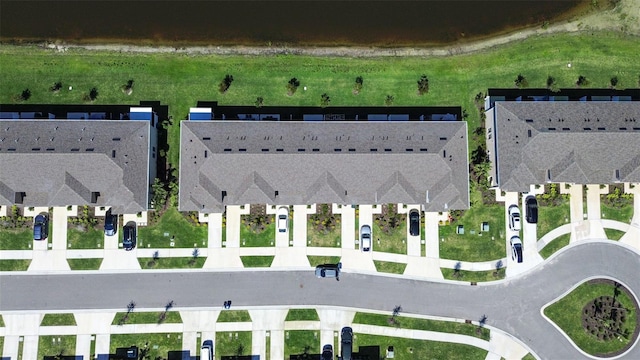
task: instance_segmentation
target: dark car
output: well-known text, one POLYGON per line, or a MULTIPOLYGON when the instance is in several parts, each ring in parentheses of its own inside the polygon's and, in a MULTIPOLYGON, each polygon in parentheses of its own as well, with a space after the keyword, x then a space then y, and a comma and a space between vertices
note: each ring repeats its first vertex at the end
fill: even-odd
POLYGON ((412 236, 419 236, 420 234, 420 214, 418 210, 414 209, 410 211, 409 216, 409 220, 410 226, 409 224, 410 234, 412 236))
POLYGON ((326 344, 325 346, 324 344, 322 351, 321 360, 333 360, 333 348, 331 344, 326 344))
POLYGON ((130 221, 124 226, 123 231, 123 246, 125 250, 129 251, 134 249, 136 245, 136 226, 135 222, 130 221))
POLYGON ((110 209, 105 215, 105 222, 104 229, 105 235, 110 236, 111 236, 115 235, 117 227, 117 215, 111 214, 111 213, 110 209))
POLYGON ((46 214, 40 214, 35 217, 34 222, 33 235, 34 233, 34 240, 43 240, 47 239, 48 235, 48 218, 46 214))
POLYGON ((316 277, 321 278, 335 278, 339 281, 340 270, 341 268, 341 263, 336 264, 324 264, 316 266, 315 273, 316 277))
POLYGON ((538 217, 538 205, 535 196, 527 196, 525 200, 526 221, 529 223, 537 223, 538 217))
POLYGON ((344 327, 341 331, 341 356, 342 360, 352 360, 352 348, 353 332, 351 327, 344 327))

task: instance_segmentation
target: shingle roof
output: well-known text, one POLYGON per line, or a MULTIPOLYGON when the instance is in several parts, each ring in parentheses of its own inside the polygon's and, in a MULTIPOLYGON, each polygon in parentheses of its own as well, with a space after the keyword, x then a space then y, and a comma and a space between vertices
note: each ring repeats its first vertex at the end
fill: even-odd
POLYGON ((79 120, 0 120, 0 204, 11 205, 15 203, 15 194, 25 192, 24 206, 56 206, 79 205, 112 206, 114 213, 134 213, 148 209, 148 186, 150 121, 79 120), (92 198, 99 194, 96 203, 92 198))
POLYGON ((467 132, 466 122, 337 122, 215 121, 182 121, 181 126, 180 209, 186 211, 219 212, 227 205, 253 203, 288 204, 336 203, 349 204, 409 203, 424 204, 427 211, 443 211, 447 209, 465 209, 469 207, 468 180, 467 132))
POLYGON ((495 102, 495 135, 499 187, 506 191, 528 191, 530 185, 548 182, 564 182, 582 184, 607 184, 617 182, 640 182, 640 102, 495 102))

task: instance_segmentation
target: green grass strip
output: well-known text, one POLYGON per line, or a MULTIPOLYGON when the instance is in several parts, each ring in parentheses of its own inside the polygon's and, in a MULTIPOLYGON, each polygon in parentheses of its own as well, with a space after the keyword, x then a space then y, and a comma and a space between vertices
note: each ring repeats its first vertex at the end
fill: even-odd
POLYGON ((128 313, 124 312, 118 312, 114 318, 112 325, 137 324, 146 324, 169 323, 183 323, 179 312, 175 311, 170 311, 166 312, 163 320, 161 320, 162 311, 158 312, 134 312, 136 311, 128 313))
POLYGON ((388 262, 376 260, 374 260, 374 264, 378 272, 390 273, 397 274, 403 274, 405 270, 407 265, 406 263, 388 262))
POLYGON ((71 270, 98 270, 103 260, 102 258, 89 258, 85 259, 67 259, 71 270))
POLYGON ((248 268, 253 267, 270 267, 273 261, 274 257, 275 256, 241 256, 241 260, 243 264, 243 266, 248 268))
POLYGON ((571 234, 564 234, 553 240, 546 245, 539 253, 544 259, 549 257, 557 251, 566 246, 570 244, 570 238, 571 234))
POLYGON ((61 314, 45 314, 42 321, 40 325, 43 326, 73 326, 77 325, 75 319, 74 314, 70 313, 65 313, 61 314))
POLYGON ((426 340, 412 339, 364 334, 354 334, 354 353, 359 347, 366 346, 379 346, 383 356, 385 350, 390 346, 394 347, 395 360, 437 359, 440 360, 457 360, 461 359, 476 360, 481 360, 486 358, 488 351, 479 348, 464 344, 432 341, 426 340))
POLYGON ((246 310, 225 310, 221 311, 218 317, 217 322, 252 322, 249 312, 246 310))
POLYGON ((320 321, 317 311, 314 309, 289 309, 287 316, 285 321, 320 321))

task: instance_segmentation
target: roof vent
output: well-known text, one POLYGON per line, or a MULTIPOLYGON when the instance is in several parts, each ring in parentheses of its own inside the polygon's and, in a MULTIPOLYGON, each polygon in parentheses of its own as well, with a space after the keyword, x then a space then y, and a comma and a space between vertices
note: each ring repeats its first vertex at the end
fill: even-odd
POLYGON ((115 137, 111 139, 114 141, 119 141, 122 139, 119 137, 115 137))

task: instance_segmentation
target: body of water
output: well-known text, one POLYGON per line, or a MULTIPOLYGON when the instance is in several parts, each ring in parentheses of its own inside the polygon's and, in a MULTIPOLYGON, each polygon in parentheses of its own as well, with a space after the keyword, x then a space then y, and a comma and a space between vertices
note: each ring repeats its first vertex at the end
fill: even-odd
POLYGON ((569 17, 588 10, 592 1, 574 0, 512 0, 476 1, 392 0, 372 1, 302 0, 290 1, 268 0, 213 0, 209 1, 177 0, 166 1, 146 0, 121 1, 69 0, 1 0, 0 5, 0 36, 4 41, 13 40, 37 41, 42 40, 63 40, 71 42, 109 42, 181 46, 190 44, 231 45, 235 44, 254 45, 375 45, 379 46, 440 45, 472 40, 569 17))

